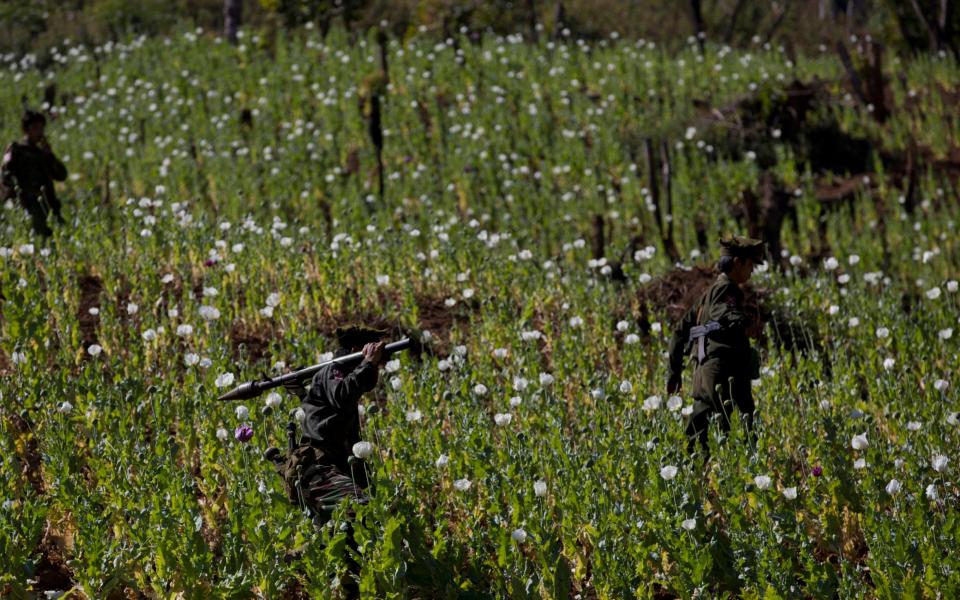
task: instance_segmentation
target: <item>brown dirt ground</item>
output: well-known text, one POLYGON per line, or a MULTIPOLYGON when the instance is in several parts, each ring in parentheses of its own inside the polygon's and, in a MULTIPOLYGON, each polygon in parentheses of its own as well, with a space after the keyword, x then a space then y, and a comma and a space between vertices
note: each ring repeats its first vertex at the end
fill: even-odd
POLYGON ((99 315, 91 315, 88 309, 100 306, 100 295, 103 290, 102 280, 98 276, 89 274, 78 277, 78 286, 80 290, 80 303, 77 314, 84 349, 97 341, 97 330, 99 323, 99 315))
POLYGON ((42 460, 38 441, 34 435, 32 425, 20 415, 11 411, 9 415, 9 423, 17 438, 17 447, 20 451, 15 458, 21 465, 20 473, 30 484, 37 494, 44 494, 45 488, 42 473, 42 460))

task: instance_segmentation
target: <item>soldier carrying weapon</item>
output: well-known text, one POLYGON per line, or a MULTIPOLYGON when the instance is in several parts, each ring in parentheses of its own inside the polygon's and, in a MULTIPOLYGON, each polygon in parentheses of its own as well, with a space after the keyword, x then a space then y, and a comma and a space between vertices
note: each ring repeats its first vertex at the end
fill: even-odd
POLYGON ((708 427, 711 416, 718 416, 722 430, 729 431, 731 415, 734 405, 740 411, 748 428, 752 431, 754 406, 750 381, 759 376, 759 363, 756 352, 751 348, 747 334, 755 319, 744 310, 744 294, 740 287, 750 279, 755 263, 763 261, 764 245, 762 241, 735 236, 721 241, 722 255, 717 264, 719 275, 716 281, 688 311, 673 332, 669 347, 669 372, 667 386, 668 393, 675 394, 681 389, 684 358, 696 349, 696 361, 692 393, 695 400, 692 413, 688 418, 686 430, 692 452, 696 439, 707 452, 708 427))
POLYGON ((264 457, 272 462, 283 479, 286 491, 291 501, 308 510, 319 527, 327 522, 340 501, 349 498, 364 502, 363 490, 367 487, 366 471, 354 461, 353 448, 360 441, 359 398, 376 386, 381 368, 391 353, 408 349, 412 342, 407 338, 388 344, 380 341, 386 332, 362 326, 339 327, 335 333, 341 350, 333 360, 277 377, 247 382, 221 396, 219 400, 239 400, 253 398, 267 390, 282 385, 301 400, 302 434, 298 439, 294 422, 288 425, 288 454, 284 457, 276 447, 268 449, 264 457), (311 378, 311 386, 308 391, 302 383, 311 378))
POLYGON ((337 328, 335 335, 340 347, 339 356, 361 351, 364 359, 358 364, 329 364, 315 373, 309 391, 298 381, 294 380, 283 386, 299 398, 304 415, 300 440, 284 462, 277 465, 291 500, 309 509, 318 525, 327 522, 339 502, 347 498, 364 501, 363 491, 367 486, 366 472, 353 458, 353 445, 361 441, 358 402, 363 394, 374 389, 378 381, 379 373, 388 355, 381 339, 386 332, 361 326, 337 328))

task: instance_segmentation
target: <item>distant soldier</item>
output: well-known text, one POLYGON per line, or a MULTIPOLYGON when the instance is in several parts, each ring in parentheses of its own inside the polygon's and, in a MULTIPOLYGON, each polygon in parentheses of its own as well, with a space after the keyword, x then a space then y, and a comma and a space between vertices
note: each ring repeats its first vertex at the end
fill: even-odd
POLYGON ((759 357, 749 344, 747 331, 755 325, 755 318, 744 310, 744 294, 740 287, 750 279, 755 264, 763 260, 764 246, 762 241, 735 236, 721 241, 722 255, 717 264, 719 275, 716 281, 688 311, 673 332, 669 347, 669 371, 667 389, 671 395, 681 390, 683 364, 686 356, 694 351, 696 358, 692 395, 695 400, 692 413, 688 418, 686 430, 692 452, 696 438, 707 449, 709 419, 717 414, 722 430, 729 431, 730 417, 734 406, 740 411, 748 428, 752 430, 755 407, 750 382, 759 376, 759 357))
POLYGON ((310 510, 317 524, 321 525, 330 519, 338 503, 347 498, 362 500, 367 481, 363 465, 353 460, 353 445, 361 441, 358 402, 363 394, 374 389, 378 381, 380 369, 385 361, 384 343, 380 341, 385 332, 360 326, 337 328, 336 335, 340 349, 339 356, 361 351, 365 354, 362 362, 353 367, 330 364, 316 373, 308 390, 297 383, 287 386, 287 390, 299 397, 304 414, 300 443, 278 467, 291 500, 310 510))
POLYGON ((20 121, 24 135, 22 140, 11 143, 4 151, 0 171, 0 182, 5 189, 4 196, 17 196, 22 207, 30 214, 34 232, 45 237, 53 235, 46 219, 51 212, 60 224, 64 223, 61 213, 61 206, 54 188, 54 181, 64 181, 67 176, 67 170, 63 164, 54 154, 45 136, 46 117, 42 113, 27 110, 20 121))

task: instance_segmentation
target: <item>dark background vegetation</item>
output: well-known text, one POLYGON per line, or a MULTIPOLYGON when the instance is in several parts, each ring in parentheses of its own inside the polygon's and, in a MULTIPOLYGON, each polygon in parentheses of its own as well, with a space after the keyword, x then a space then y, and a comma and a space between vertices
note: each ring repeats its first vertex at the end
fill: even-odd
POLYGON ((323 31, 334 26, 345 26, 354 32, 384 26, 396 37, 411 35, 424 26, 430 33, 446 37, 465 28, 470 32, 523 33, 528 40, 568 36, 588 39, 606 37, 615 32, 625 38, 642 38, 670 47, 688 43, 690 36, 703 31, 703 41, 741 46, 758 42, 774 41, 801 50, 814 50, 852 35, 867 35, 899 49, 917 52, 949 52, 956 56, 960 43, 960 6, 953 0, 256 0, 0 0, 0 52, 43 53, 67 39, 91 45, 120 40, 131 34, 162 34, 183 26, 199 26, 208 31, 224 31, 232 13, 243 28, 270 29, 296 27, 310 20, 323 31))

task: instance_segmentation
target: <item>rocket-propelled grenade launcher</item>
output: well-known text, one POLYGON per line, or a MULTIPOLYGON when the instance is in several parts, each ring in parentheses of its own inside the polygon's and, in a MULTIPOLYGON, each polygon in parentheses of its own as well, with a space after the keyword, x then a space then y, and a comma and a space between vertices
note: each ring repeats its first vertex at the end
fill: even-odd
MULTIPOLYGON (((245 400, 257 397, 264 392, 270 389, 282 386, 287 383, 295 381, 300 382, 308 380, 320 370, 329 365, 348 365, 359 363, 364 357, 363 352, 356 352, 276 377, 246 382, 219 397, 218 400, 245 400)), ((385 345, 384 351, 387 356, 410 348, 411 342, 410 338, 405 338, 385 345)))

